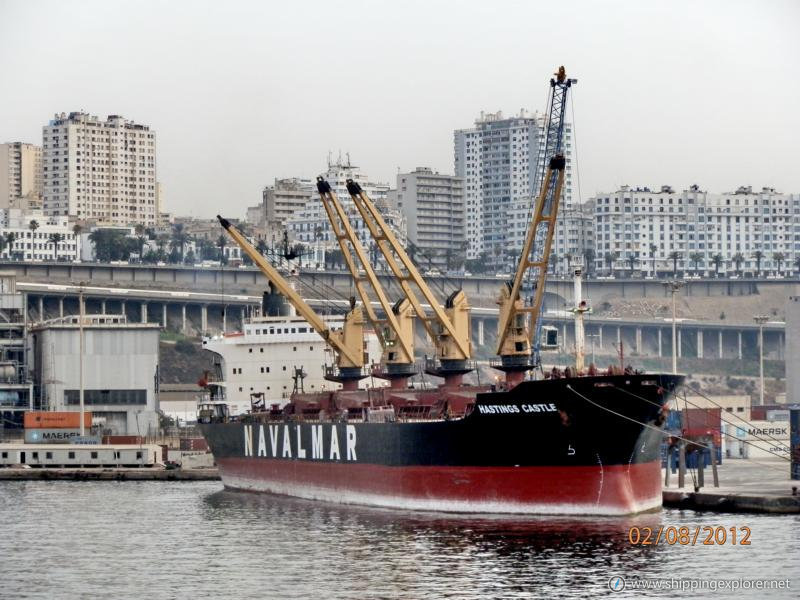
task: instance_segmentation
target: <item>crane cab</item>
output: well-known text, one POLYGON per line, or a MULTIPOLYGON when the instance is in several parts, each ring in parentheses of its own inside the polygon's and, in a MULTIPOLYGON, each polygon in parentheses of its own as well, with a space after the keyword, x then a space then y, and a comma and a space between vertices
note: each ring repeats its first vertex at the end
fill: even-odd
POLYGON ((559 347, 559 333, 557 328, 552 326, 541 326, 540 349, 543 350, 557 350, 559 347))

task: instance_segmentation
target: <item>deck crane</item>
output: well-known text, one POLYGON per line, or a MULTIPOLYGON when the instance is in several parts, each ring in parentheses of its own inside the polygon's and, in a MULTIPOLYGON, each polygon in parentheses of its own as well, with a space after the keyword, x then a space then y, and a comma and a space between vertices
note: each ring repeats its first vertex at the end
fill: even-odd
POLYGON ((544 161, 535 181, 536 186, 541 185, 518 264, 513 280, 502 287, 498 301, 500 308, 497 351, 501 361, 495 366, 506 373, 506 385, 511 387, 523 380, 526 372, 538 365, 538 344, 536 340, 551 248, 565 173, 566 160, 562 152, 562 144, 568 92, 577 80, 567 78, 565 68, 561 66, 550 81, 551 91, 547 116, 544 161), (529 270, 533 270, 534 284, 534 295, 530 305, 526 305, 520 295, 524 277, 529 270))
POLYGON ((463 290, 456 290, 446 300, 443 308, 402 246, 392 232, 375 205, 357 182, 349 178, 346 183, 349 194, 367 226, 372 237, 417 316, 422 322, 436 349, 436 358, 426 360, 425 373, 444 378, 444 386, 450 387, 459 385, 464 374, 471 371, 470 308, 463 290), (430 317, 410 283, 414 283, 434 314, 430 317))
POLYGON ((404 298, 394 304, 390 302, 358 237, 352 226, 345 210, 329 183, 322 178, 317 177, 317 188, 329 221, 367 316, 378 336, 383 352, 380 367, 373 372, 376 376, 390 380, 393 389, 407 389, 409 377, 416 373, 414 358, 413 333, 413 309, 408 299, 404 298), (365 283, 372 289, 386 317, 382 320, 377 315, 365 283))
POLYGON ((250 258, 266 277, 310 325, 333 349, 336 356, 336 369, 326 367, 325 379, 341 383, 343 391, 352 391, 358 389, 358 381, 366 376, 363 369, 366 361, 364 349, 364 326, 365 322, 362 309, 351 298, 351 306, 345 317, 344 324, 341 330, 333 330, 323 320, 302 298, 289 283, 228 220, 218 215, 219 222, 229 235, 250 258))

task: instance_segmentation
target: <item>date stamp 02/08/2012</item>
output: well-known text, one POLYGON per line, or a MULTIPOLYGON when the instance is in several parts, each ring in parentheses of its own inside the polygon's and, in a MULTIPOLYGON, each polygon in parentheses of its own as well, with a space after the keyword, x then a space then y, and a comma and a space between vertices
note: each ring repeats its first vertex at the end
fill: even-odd
POLYGON ((750 527, 696 526, 692 527, 686 526, 677 527, 673 526, 662 526, 658 528, 644 527, 634 527, 629 528, 628 539, 629 543, 634 546, 665 545, 693 546, 700 545, 710 546, 733 545, 747 546, 751 545, 750 537, 751 533, 750 527))

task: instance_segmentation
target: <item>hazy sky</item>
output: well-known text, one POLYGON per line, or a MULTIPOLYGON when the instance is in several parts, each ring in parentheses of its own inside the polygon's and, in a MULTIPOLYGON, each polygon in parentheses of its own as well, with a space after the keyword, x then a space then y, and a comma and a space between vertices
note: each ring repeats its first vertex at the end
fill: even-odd
POLYGON ((167 211, 209 217, 222 210, 232 216, 259 202, 262 187, 277 177, 314 176, 324 171, 328 150, 345 152, 374 179, 394 183, 397 171, 426 165, 442 172, 453 172, 453 129, 471 126, 480 111, 544 109, 551 73, 561 63, 578 82, 573 97, 582 198, 623 184, 685 187, 695 182, 712 191, 728 191, 740 185, 769 186, 800 194, 800 2, 793 0, 661 2, 644 0, 535 2, 337 1, 60 1, 0 0, 0 141, 41 142, 41 128, 56 112, 82 110, 104 117, 114 113, 150 125, 157 133, 158 177, 164 186, 167 211))

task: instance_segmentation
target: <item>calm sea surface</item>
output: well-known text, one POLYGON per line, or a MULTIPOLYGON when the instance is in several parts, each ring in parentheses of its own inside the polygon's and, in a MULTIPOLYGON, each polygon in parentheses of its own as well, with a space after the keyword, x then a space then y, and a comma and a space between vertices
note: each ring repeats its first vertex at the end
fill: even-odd
POLYGON ((345 507, 269 496, 226 491, 217 482, 2 482, 0 488, 0 598, 538 598, 643 597, 746 598, 800 598, 800 517, 715 515, 676 511, 625 519, 551 518, 474 518, 345 507), (627 538, 631 526, 663 526, 702 525, 749 526, 752 531, 750 546, 631 546, 627 538), (610 591, 608 579, 619 576, 626 578, 656 577, 792 579, 790 591, 694 592, 639 590, 610 591))

